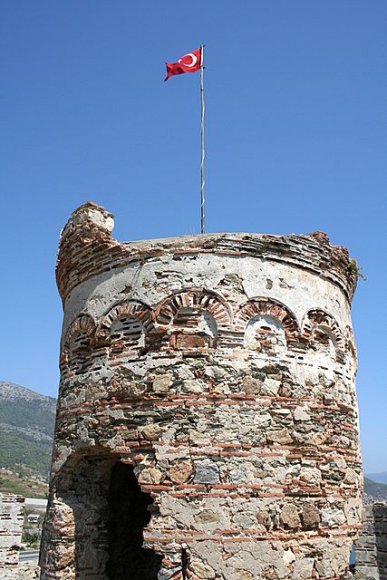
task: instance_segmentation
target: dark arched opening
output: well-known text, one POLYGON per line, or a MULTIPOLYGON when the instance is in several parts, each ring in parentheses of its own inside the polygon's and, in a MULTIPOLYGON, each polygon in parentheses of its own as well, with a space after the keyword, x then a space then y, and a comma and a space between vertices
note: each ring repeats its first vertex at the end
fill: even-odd
POLYGON ((160 568, 162 558, 152 550, 143 548, 143 529, 149 522, 151 515, 149 510, 153 501, 149 494, 142 492, 134 474, 132 466, 119 462, 114 465, 111 474, 108 498, 109 516, 108 525, 109 547, 109 558, 106 570, 108 578, 116 580, 157 580, 157 574, 160 568))

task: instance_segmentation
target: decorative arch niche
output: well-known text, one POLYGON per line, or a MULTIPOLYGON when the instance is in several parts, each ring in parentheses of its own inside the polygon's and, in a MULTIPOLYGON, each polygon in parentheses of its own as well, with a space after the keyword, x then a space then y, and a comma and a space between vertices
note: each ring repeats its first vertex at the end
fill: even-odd
POLYGON ((62 376, 66 376, 79 375, 84 373, 89 369, 91 362, 92 345, 95 334, 95 325, 94 321, 90 316, 85 314, 78 317, 74 321, 70 326, 66 334, 60 359, 60 365, 62 376))
POLYGON ((244 337, 244 346, 252 350, 268 350, 279 351, 286 348, 286 337, 284 329, 281 323, 274 317, 266 315, 256 315, 249 320, 246 326, 244 337))
POLYGON ((157 309, 156 316, 157 324, 164 329, 164 341, 170 348, 181 349, 216 348, 219 330, 229 328, 231 316, 228 308, 223 299, 214 293, 206 290, 191 290, 177 293, 163 301, 157 309))
POLYGON ((355 345, 355 343, 352 330, 348 325, 345 330, 345 345, 346 353, 347 351, 352 359, 352 364, 354 364, 356 368, 357 366, 357 353, 355 345))
POLYGON ((342 362, 344 354, 344 342, 341 330, 335 319, 328 313, 320 309, 312 309, 305 315, 302 327, 304 338, 308 341, 309 349, 320 355, 342 362))
POLYGON ((276 351, 285 349, 287 345, 294 343, 299 339, 299 328, 295 317, 291 311, 281 303, 269 298, 257 298, 245 303, 238 311, 236 324, 237 330, 244 333, 244 343, 245 347, 253 350, 263 351, 272 350, 276 351))
POLYGON ((97 337, 100 342, 105 342, 108 347, 108 355, 110 359, 119 358, 124 358, 138 353, 138 349, 143 349, 147 347, 147 337, 149 333, 154 327, 151 309, 146 305, 138 301, 126 301, 118 303, 108 311, 99 323, 97 331, 97 337))

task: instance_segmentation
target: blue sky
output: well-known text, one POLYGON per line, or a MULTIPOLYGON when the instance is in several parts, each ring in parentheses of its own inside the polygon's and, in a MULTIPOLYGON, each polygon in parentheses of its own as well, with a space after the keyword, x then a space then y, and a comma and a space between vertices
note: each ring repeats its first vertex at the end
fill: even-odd
POLYGON ((0 377, 54 396, 58 385, 58 350, 62 313, 53 275, 59 232, 73 209, 90 198, 115 214, 115 237, 124 240, 191 234, 199 229, 200 159, 200 123, 199 74, 183 75, 164 82, 164 61, 172 62, 204 41, 206 48, 205 62, 207 178, 207 230, 282 233, 306 233, 324 229, 333 243, 347 246, 360 265, 368 281, 360 281, 352 309, 359 354, 358 390, 361 418, 363 452, 366 471, 387 471, 387 384, 385 371, 387 315, 383 306, 386 290, 387 84, 387 3, 383 0, 243 0, 132 2, 125 0, 3 1, 0 23, 0 133, 1 275, 0 293, 2 309, 0 377))

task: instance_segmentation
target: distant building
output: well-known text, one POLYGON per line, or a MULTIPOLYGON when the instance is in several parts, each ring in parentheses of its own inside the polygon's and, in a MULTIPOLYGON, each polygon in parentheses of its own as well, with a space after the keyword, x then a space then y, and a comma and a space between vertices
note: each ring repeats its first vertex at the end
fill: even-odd
POLYGON ((27 520, 28 524, 39 524, 40 514, 28 514, 27 516, 27 520))

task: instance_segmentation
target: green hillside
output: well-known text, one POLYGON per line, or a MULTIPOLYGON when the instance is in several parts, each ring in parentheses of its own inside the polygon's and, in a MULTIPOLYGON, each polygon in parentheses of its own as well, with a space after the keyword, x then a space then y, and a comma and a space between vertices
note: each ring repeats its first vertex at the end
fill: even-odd
POLYGON ((40 399, 28 399, 20 397, 13 400, 5 400, 1 396, 1 389, 0 392, 0 399, 1 403, 0 410, 0 425, 5 424, 16 427, 20 427, 26 430, 30 429, 35 439, 47 435, 52 440, 54 429, 55 412, 56 400, 52 398, 48 397, 40 399))
POLYGON ((32 472, 47 477, 49 473, 52 449, 52 441, 38 441, 33 439, 29 439, 24 433, 12 432, 8 432, 0 426, 0 466, 15 472, 26 472, 25 467, 29 468, 32 472))
POLYGON ((50 467, 55 419, 56 399, 41 395, 18 385, 0 380, 0 468, 5 468, 15 473, 33 475, 47 478, 50 467))
POLYGON ((8 492, 27 497, 42 498, 46 498, 48 493, 48 483, 32 477, 22 476, 9 473, 5 473, 0 469, 0 492, 8 492))

